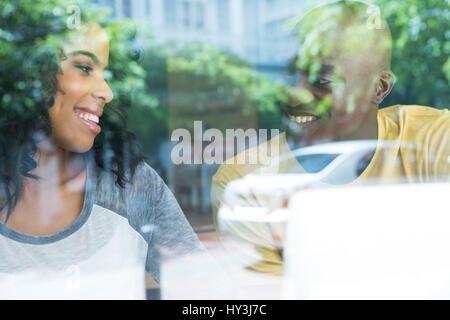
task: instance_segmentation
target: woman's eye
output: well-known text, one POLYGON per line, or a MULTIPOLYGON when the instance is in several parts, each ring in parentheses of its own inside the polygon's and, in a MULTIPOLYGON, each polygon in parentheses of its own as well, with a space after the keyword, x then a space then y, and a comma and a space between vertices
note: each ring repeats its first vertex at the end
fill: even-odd
POLYGON ((87 74, 89 74, 93 69, 90 67, 86 65, 76 65, 76 69, 77 68, 81 70, 87 74))

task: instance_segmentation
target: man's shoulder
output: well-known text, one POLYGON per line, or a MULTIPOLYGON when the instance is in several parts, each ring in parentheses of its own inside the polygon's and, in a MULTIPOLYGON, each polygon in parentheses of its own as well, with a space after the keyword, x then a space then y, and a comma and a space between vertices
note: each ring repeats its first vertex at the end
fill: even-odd
POLYGON ((378 115, 382 117, 387 117, 394 120, 399 119, 404 116, 412 117, 418 120, 423 120, 431 118, 446 118, 450 117, 450 113, 448 109, 440 109, 432 107, 427 106, 415 105, 402 105, 398 104, 384 108, 379 110, 378 115))
POLYGON ((417 105, 396 105, 391 107, 380 110, 378 115, 379 133, 379 139, 384 140, 390 140, 395 141, 400 140, 405 142, 412 143, 423 148, 431 148, 434 150, 440 150, 443 148, 448 148, 448 142, 450 138, 450 112, 446 109, 440 109, 417 105))
POLYGON ((407 136, 411 139, 417 136, 422 136, 428 133, 440 132, 445 128, 450 128, 450 114, 449 110, 417 105, 396 105, 381 109, 380 109, 378 113, 379 135, 381 139, 394 139, 401 136, 407 136))

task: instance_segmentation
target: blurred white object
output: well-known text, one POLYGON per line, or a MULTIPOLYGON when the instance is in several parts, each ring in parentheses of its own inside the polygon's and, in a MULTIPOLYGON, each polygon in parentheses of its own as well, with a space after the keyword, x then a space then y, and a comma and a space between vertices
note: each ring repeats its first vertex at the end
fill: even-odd
POLYGON ((378 140, 359 140, 331 143, 326 143, 294 150, 291 154, 272 159, 269 167, 278 166, 285 173, 279 174, 265 174, 263 170, 259 170, 254 173, 229 183, 226 188, 223 198, 223 203, 218 212, 218 227, 224 241, 227 236, 227 246, 242 251, 246 251, 245 256, 255 260, 260 258, 259 253, 254 253, 255 245, 268 248, 283 249, 283 244, 285 237, 285 225, 291 213, 286 209, 288 199, 296 190, 304 188, 329 187, 340 181, 344 183, 354 180, 357 176, 358 166, 363 158, 375 151, 377 147, 383 147, 391 142, 383 142, 383 146, 378 140), (296 158, 300 163, 308 164, 310 173, 306 173, 300 165, 293 166, 292 157, 296 158))
POLYGON ((282 299, 282 277, 254 272, 246 269, 242 262, 232 256, 218 243, 209 243, 207 248, 211 256, 206 255, 198 252, 164 261, 161 267, 161 300, 168 300, 257 300, 262 299, 267 300, 282 299))
MULTIPOLYGON (((241 242, 236 244, 240 250, 245 250, 246 244, 249 251, 254 251, 254 245, 266 247, 274 247, 282 248, 285 235, 285 229, 286 221, 289 219, 290 213, 286 208, 286 202, 291 194, 300 188, 309 185, 318 180, 317 175, 311 174, 283 174, 277 175, 273 174, 269 175, 250 175, 238 180, 232 182, 227 186, 224 197, 224 205, 221 206, 218 213, 218 227, 223 239, 227 236, 229 240, 233 235, 237 234, 238 238, 242 236, 241 232, 244 233, 245 243, 241 242), (260 233, 246 232, 249 230, 257 230, 266 229, 268 224, 270 224, 270 234, 262 237, 260 233)), ((249 252, 248 257, 252 256, 249 252)), ((259 254, 256 257, 258 260, 259 254)))
MULTIPOLYGON (((223 203, 219 209, 217 219, 220 233, 228 238, 227 242, 231 244, 231 240, 246 240, 229 246, 246 252, 247 257, 253 256, 258 260, 260 254, 254 254, 254 245, 270 248, 283 249, 286 223, 290 216, 290 211, 286 210, 288 201, 294 192, 299 189, 322 188, 331 188, 349 183, 357 179, 368 163, 375 150, 386 151, 399 142, 391 141, 363 140, 348 141, 325 143, 298 149, 287 155, 272 159, 269 167, 278 166, 285 173, 277 174, 265 174, 258 171, 228 184, 223 197, 223 203), (292 157, 296 158, 300 165, 293 166, 292 157), (308 169, 309 174, 303 170, 308 169)), ((418 149, 413 143, 404 143, 403 148, 418 149)), ((364 184, 377 183, 376 179, 365 179, 364 184)), ((403 182, 400 178, 396 182, 403 182)))
POLYGON ((288 205, 292 215, 288 226, 285 250, 285 261, 284 298, 291 299, 450 299, 450 231, 450 212, 448 204, 448 197, 450 193, 450 183, 437 184, 370 186, 355 188, 340 188, 317 190, 308 190, 295 194, 288 205))

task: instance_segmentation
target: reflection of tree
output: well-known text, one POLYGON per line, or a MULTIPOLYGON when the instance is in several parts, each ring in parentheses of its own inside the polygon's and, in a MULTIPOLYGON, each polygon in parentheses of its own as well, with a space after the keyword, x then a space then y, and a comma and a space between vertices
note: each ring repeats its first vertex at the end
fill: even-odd
POLYGON ((144 53, 142 64, 147 73, 147 86, 150 94, 158 98, 159 104, 146 110, 133 109, 130 113, 134 128, 140 137, 147 137, 144 145, 148 153, 152 152, 162 141, 168 139, 172 131, 178 128, 193 129, 193 121, 203 121, 203 125, 209 128, 217 128, 221 130, 228 128, 243 128, 278 127, 280 116, 276 103, 282 84, 272 84, 244 61, 235 56, 203 44, 194 43, 177 50, 171 45, 147 48, 144 53), (152 137, 150 142, 148 137, 152 137))
POLYGON ((399 1, 377 0, 373 1, 380 6, 382 14, 387 20, 391 29, 393 40, 393 50, 392 69, 397 77, 398 81, 393 91, 383 105, 390 105, 399 103, 406 104, 419 104, 432 106, 440 108, 450 108, 450 40, 449 36, 450 24, 450 9, 448 1, 436 0, 405 0, 399 1))
MULTIPOLYGON (((147 40, 141 48, 139 60, 135 47, 136 25, 128 19, 113 20, 106 10, 90 5, 88 1, 79 1, 81 22, 96 21, 105 28, 110 38, 110 56, 105 78, 112 89, 115 97, 108 110, 118 109, 128 116, 129 129, 137 135, 151 163, 158 165, 157 152, 159 147, 169 136, 169 108, 168 93, 173 97, 182 97, 191 108, 192 114, 187 109, 184 118, 181 113, 175 113, 173 119, 178 119, 172 124, 181 127, 187 127, 201 113, 205 118, 207 127, 233 127, 258 126, 258 108, 266 124, 271 125, 279 119, 274 101, 275 88, 243 61, 236 57, 202 45, 192 45, 180 50, 173 50, 171 46, 154 47, 151 40, 147 40), (168 92, 167 84, 175 84, 176 91, 168 92), (234 116, 219 117, 220 112, 234 116)), ((68 33, 73 32, 66 26, 71 13, 66 10, 72 3, 65 0, 25 0, 18 2, 0 0, 0 70, 1 74, 0 93, 2 134, 16 134, 14 130, 6 129, 5 124, 20 123, 31 126, 35 121, 36 113, 45 114, 56 85, 54 78, 58 67, 57 53, 68 33)), ((106 121, 114 128, 120 128, 121 117, 119 113, 106 111, 101 121, 106 121)), ((99 137, 98 142, 105 143, 105 137, 99 137)))
MULTIPOLYGON (((65 13, 70 2, 63 0, 26 0, 18 2, 0 0, 0 10, 2 17, 0 24, 0 35, 1 49, 0 49, 2 80, 1 92, 3 97, 7 95, 6 101, 12 101, 11 108, 23 108, 28 105, 33 106, 43 98, 40 90, 44 78, 55 70, 45 70, 45 62, 49 65, 57 58, 55 54, 52 60, 47 60, 51 54, 57 52, 70 31, 67 27, 67 22, 71 14, 65 13)), ((136 60, 137 54, 129 44, 135 37, 136 30, 134 24, 126 20, 119 21, 109 19, 106 10, 100 11, 96 8, 86 5, 81 8, 81 22, 95 21, 104 27, 110 38, 110 62, 105 77, 115 93, 115 99, 119 105, 129 106, 132 101, 134 107, 154 105, 156 101, 145 92, 145 73, 136 60)))
MULTIPOLYGON (((276 84, 272 84, 244 61, 235 56, 203 44, 193 43, 178 49, 170 45, 148 48, 143 55, 143 65, 147 73, 147 83, 149 92, 158 98, 159 104, 157 108, 150 108, 152 113, 142 119, 142 110, 129 115, 135 125, 133 129, 138 131, 137 136, 151 138, 145 146, 151 155, 154 148, 169 138, 172 131, 179 128, 187 128, 193 137, 194 121, 202 121, 203 129, 216 128, 224 133, 226 128, 254 128, 279 126, 280 113, 277 108, 277 94, 283 86, 276 84)), ((168 183, 186 211, 208 212, 211 175, 215 172, 216 166, 183 165, 167 166, 168 183)))

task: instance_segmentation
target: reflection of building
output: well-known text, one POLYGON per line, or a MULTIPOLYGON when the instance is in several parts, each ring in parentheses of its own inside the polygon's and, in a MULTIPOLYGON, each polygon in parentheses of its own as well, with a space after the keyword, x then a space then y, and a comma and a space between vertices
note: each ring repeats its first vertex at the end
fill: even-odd
POLYGON ((128 17, 138 21, 149 20, 154 27, 155 42, 162 43, 172 40, 181 45, 185 43, 196 41, 206 43, 236 54, 248 61, 262 71, 279 71, 295 53, 296 47, 295 36, 289 33, 286 26, 286 22, 298 14, 305 1, 301 0, 95 0, 99 4, 112 7, 115 17, 128 17))

